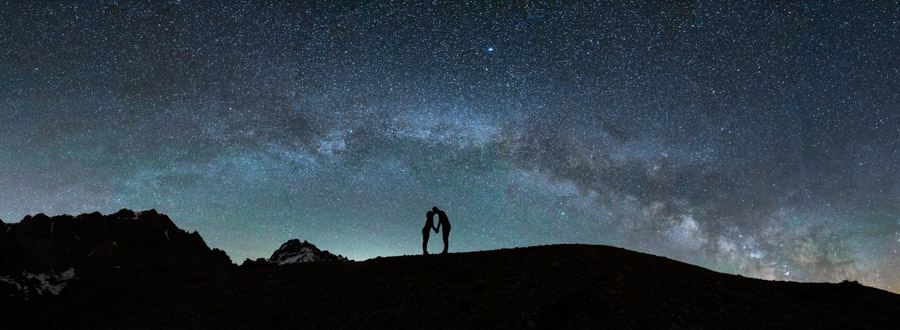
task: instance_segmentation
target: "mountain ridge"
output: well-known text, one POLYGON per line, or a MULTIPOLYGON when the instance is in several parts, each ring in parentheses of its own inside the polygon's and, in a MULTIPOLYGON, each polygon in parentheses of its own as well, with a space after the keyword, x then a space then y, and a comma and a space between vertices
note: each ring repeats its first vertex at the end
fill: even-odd
POLYGON ((335 255, 326 250, 320 250, 314 245, 305 240, 301 243, 299 239, 291 239, 281 245, 267 260, 268 262, 282 265, 294 263, 311 262, 344 261, 350 260, 340 255, 335 255))
MULTIPOLYGON (((737 328, 790 327, 835 329, 858 328, 885 328, 900 322, 900 295, 850 282, 834 283, 802 283, 760 280, 716 272, 662 257, 607 246, 567 244, 425 256, 416 255, 378 258, 355 262, 300 263, 239 271, 223 277, 137 294, 136 302, 127 303, 101 317, 73 310, 70 304, 51 305, 43 311, 68 321, 36 324, 64 328, 149 328, 172 327, 209 328, 502 328, 737 328)), ((78 308, 103 310, 111 307, 94 302, 103 299, 79 300, 78 308)), ((108 294, 127 295, 133 288, 108 294)))
POLYGON ((65 215, 49 217, 41 213, 34 216, 26 216, 21 222, 7 225, 7 234, 0 237, 4 245, 14 247, 0 257, 17 261, 16 265, 25 270, 35 272, 57 271, 74 267, 89 273, 108 271, 108 263, 114 263, 121 267, 136 267, 165 265, 180 268, 201 276, 215 275, 227 272, 232 263, 223 250, 209 248, 197 231, 189 233, 177 227, 169 217, 152 210, 137 212, 124 209, 105 216, 97 212, 75 216, 65 215))
MULTIPOLYGON (((124 210, 108 216, 96 214, 50 217, 37 215, 10 231, 0 231, 0 247, 20 247, 22 251, 0 250, 0 261, 17 260, 31 267, 17 277, 0 277, 0 309, 8 312, 3 321, 14 328, 276 328, 666 328, 760 328, 767 327, 834 328, 887 328, 900 322, 900 295, 846 281, 838 284, 768 281, 721 273, 663 257, 602 245, 565 244, 438 255, 382 257, 356 262, 307 262, 278 264, 264 259, 261 267, 237 267, 229 260, 224 272, 194 272, 181 262, 155 263, 159 258, 142 259, 133 257, 195 248, 222 265, 221 255, 203 244, 199 233, 176 232, 170 219, 153 211, 135 212, 124 210), (92 241, 104 249, 105 267, 94 272, 59 268, 61 259, 31 260, 60 250, 56 242, 92 241), (19 286, 11 297, 23 289, 45 292, 25 301, 6 298, 5 288, 19 286), (158 248, 174 242, 181 244, 173 249, 158 248), (133 251, 141 246, 156 252, 133 251)), ((296 252, 315 247, 306 241, 290 240, 272 254, 271 261, 302 259, 296 252)), ((72 253, 80 259, 86 250, 82 247, 72 253)))
POLYGON ((69 286, 72 280, 87 280, 101 278, 126 270, 138 272, 159 269, 183 273, 187 276, 200 278, 220 276, 232 271, 236 267, 222 250, 209 248, 197 231, 189 233, 177 227, 168 217, 153 210, 138 212, 125 209, 105 216, 97 212, 75 216, 63 215, 49 217, 42 213, 25 217, 19 223, 3 224, 5 230, 0 231, 0 295, 13 299, 34 300, 49 295, 59 295, 69 286))

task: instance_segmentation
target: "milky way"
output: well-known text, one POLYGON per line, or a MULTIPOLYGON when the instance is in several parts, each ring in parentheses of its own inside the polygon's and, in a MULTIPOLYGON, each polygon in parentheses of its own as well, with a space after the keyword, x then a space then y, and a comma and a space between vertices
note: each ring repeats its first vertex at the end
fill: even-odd
MULTIPOLYGON (((420 253, 420 231, 431 205, 445 209, 453 225, 450 250, 455 252, 562 243, 606 244, 660 255, 725 272, 768 279, 807 281, 853 280, 897 292, 900 282, 900 2, 754 2, 734 6, 715 1, 628 4, 624 2, 425 1, 250 1, 225 5, 202 1, 95 1, 66 4, 0 2, 0 218, 9 222, 37 212, 51 215, 153 208, 170 216, 182 229, 199 231, 210 246, 224 249, 235 261, 266 256, 291 237, 355 259, 420 253)), ((431 251, 440 251, 440 240, 432 240, 431 251)))

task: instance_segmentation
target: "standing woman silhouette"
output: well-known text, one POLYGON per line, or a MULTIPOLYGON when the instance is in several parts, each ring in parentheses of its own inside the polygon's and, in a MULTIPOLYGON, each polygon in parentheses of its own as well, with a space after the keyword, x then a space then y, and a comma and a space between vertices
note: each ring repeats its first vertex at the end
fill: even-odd
POLYGON ((433 221, 434 212, 428 211, 425 225, 422 230, 423 238, 423 254, 428 256, 427 245, 430 234, 430 230, 434 230, 437 234, 437 229, 434 225, 434 219, 433 221))

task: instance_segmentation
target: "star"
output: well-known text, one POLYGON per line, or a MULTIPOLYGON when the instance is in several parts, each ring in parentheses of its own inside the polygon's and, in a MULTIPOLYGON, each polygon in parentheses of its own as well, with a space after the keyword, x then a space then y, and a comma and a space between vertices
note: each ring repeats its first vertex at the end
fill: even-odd
POLYGON ((113 213, 121 209, 158 209, 186 230, 199 232, 210 246, 223 249, 236 261, 267 256, 293 237, 356 260, 421 252, 417 231, 432 205, 446 211, 456 231, 450 239, 457 252, 570 242, 611 245, 673 258, 719 271, 780 280, 819 281, 850 279, 881 288, 900 288, 900 262, 896 257, 897 228, 900 176, 897 129, 900 125, 897 104, 896 18, 900 9, 888 2, 837 2, 824 4, 699 6, 686 11, 676 2, 643 7, 638 3, 616 2, 581 6, 562 2, 490 9, 447 2, 421 4, 356 2, 336 7, 309 3, 262 0, 250 6, 224 6, 211 2, 142 2, 96 3, 11 2, 0 11, 5 28, 0 35, 0 219, 13 223, 29 214, 113 213))

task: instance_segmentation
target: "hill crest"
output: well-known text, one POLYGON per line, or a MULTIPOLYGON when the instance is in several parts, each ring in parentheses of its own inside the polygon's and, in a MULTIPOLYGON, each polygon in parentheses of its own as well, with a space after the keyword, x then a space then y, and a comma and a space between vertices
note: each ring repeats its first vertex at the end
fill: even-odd
MULTIPOLYGON (((35 271, 59 261, 52 258, 38 262, 33 259, 60 251, 55 243, 77 241, 100 242, 110 259, 128 265, 70 282, 65 279, 87 275, 49 266, 45 277, 31 276, 45 291, 63 290, 59 296, 49 295, 23 305, 10 299, 0 302, 0 308, 10 312, 5 324, 30 328, 215 328, 230 327, 305 328, 309 327, 342 328, 722 328, 798 327, 803 328, 886 328, 900 322, 900 295, 848 282, 836 284, 767 281, 720 273, 662 257, 607 246, 589 245, 555 245, 425 256, 417 255, 378 258, 355 262, 297 263, 278 266, 236 268, 226 259, 225 271, 193 274, 178 264, 136 262, 127 248, 137 246, 171 246, 172 242, 183 242, 172 250, 160 248, 161 252, 202 250, 205 256, 224 264, 218 253, 205 246, 197 233, 177 232, 170 219, 153 211, 138 213, 125 210, 109 216, 95 214, 53 217, 37 215, 0 233, 1 259, 17 255, 35 271)), ((310 243, 297 240, 282 245, 303 247, 310 243)))

